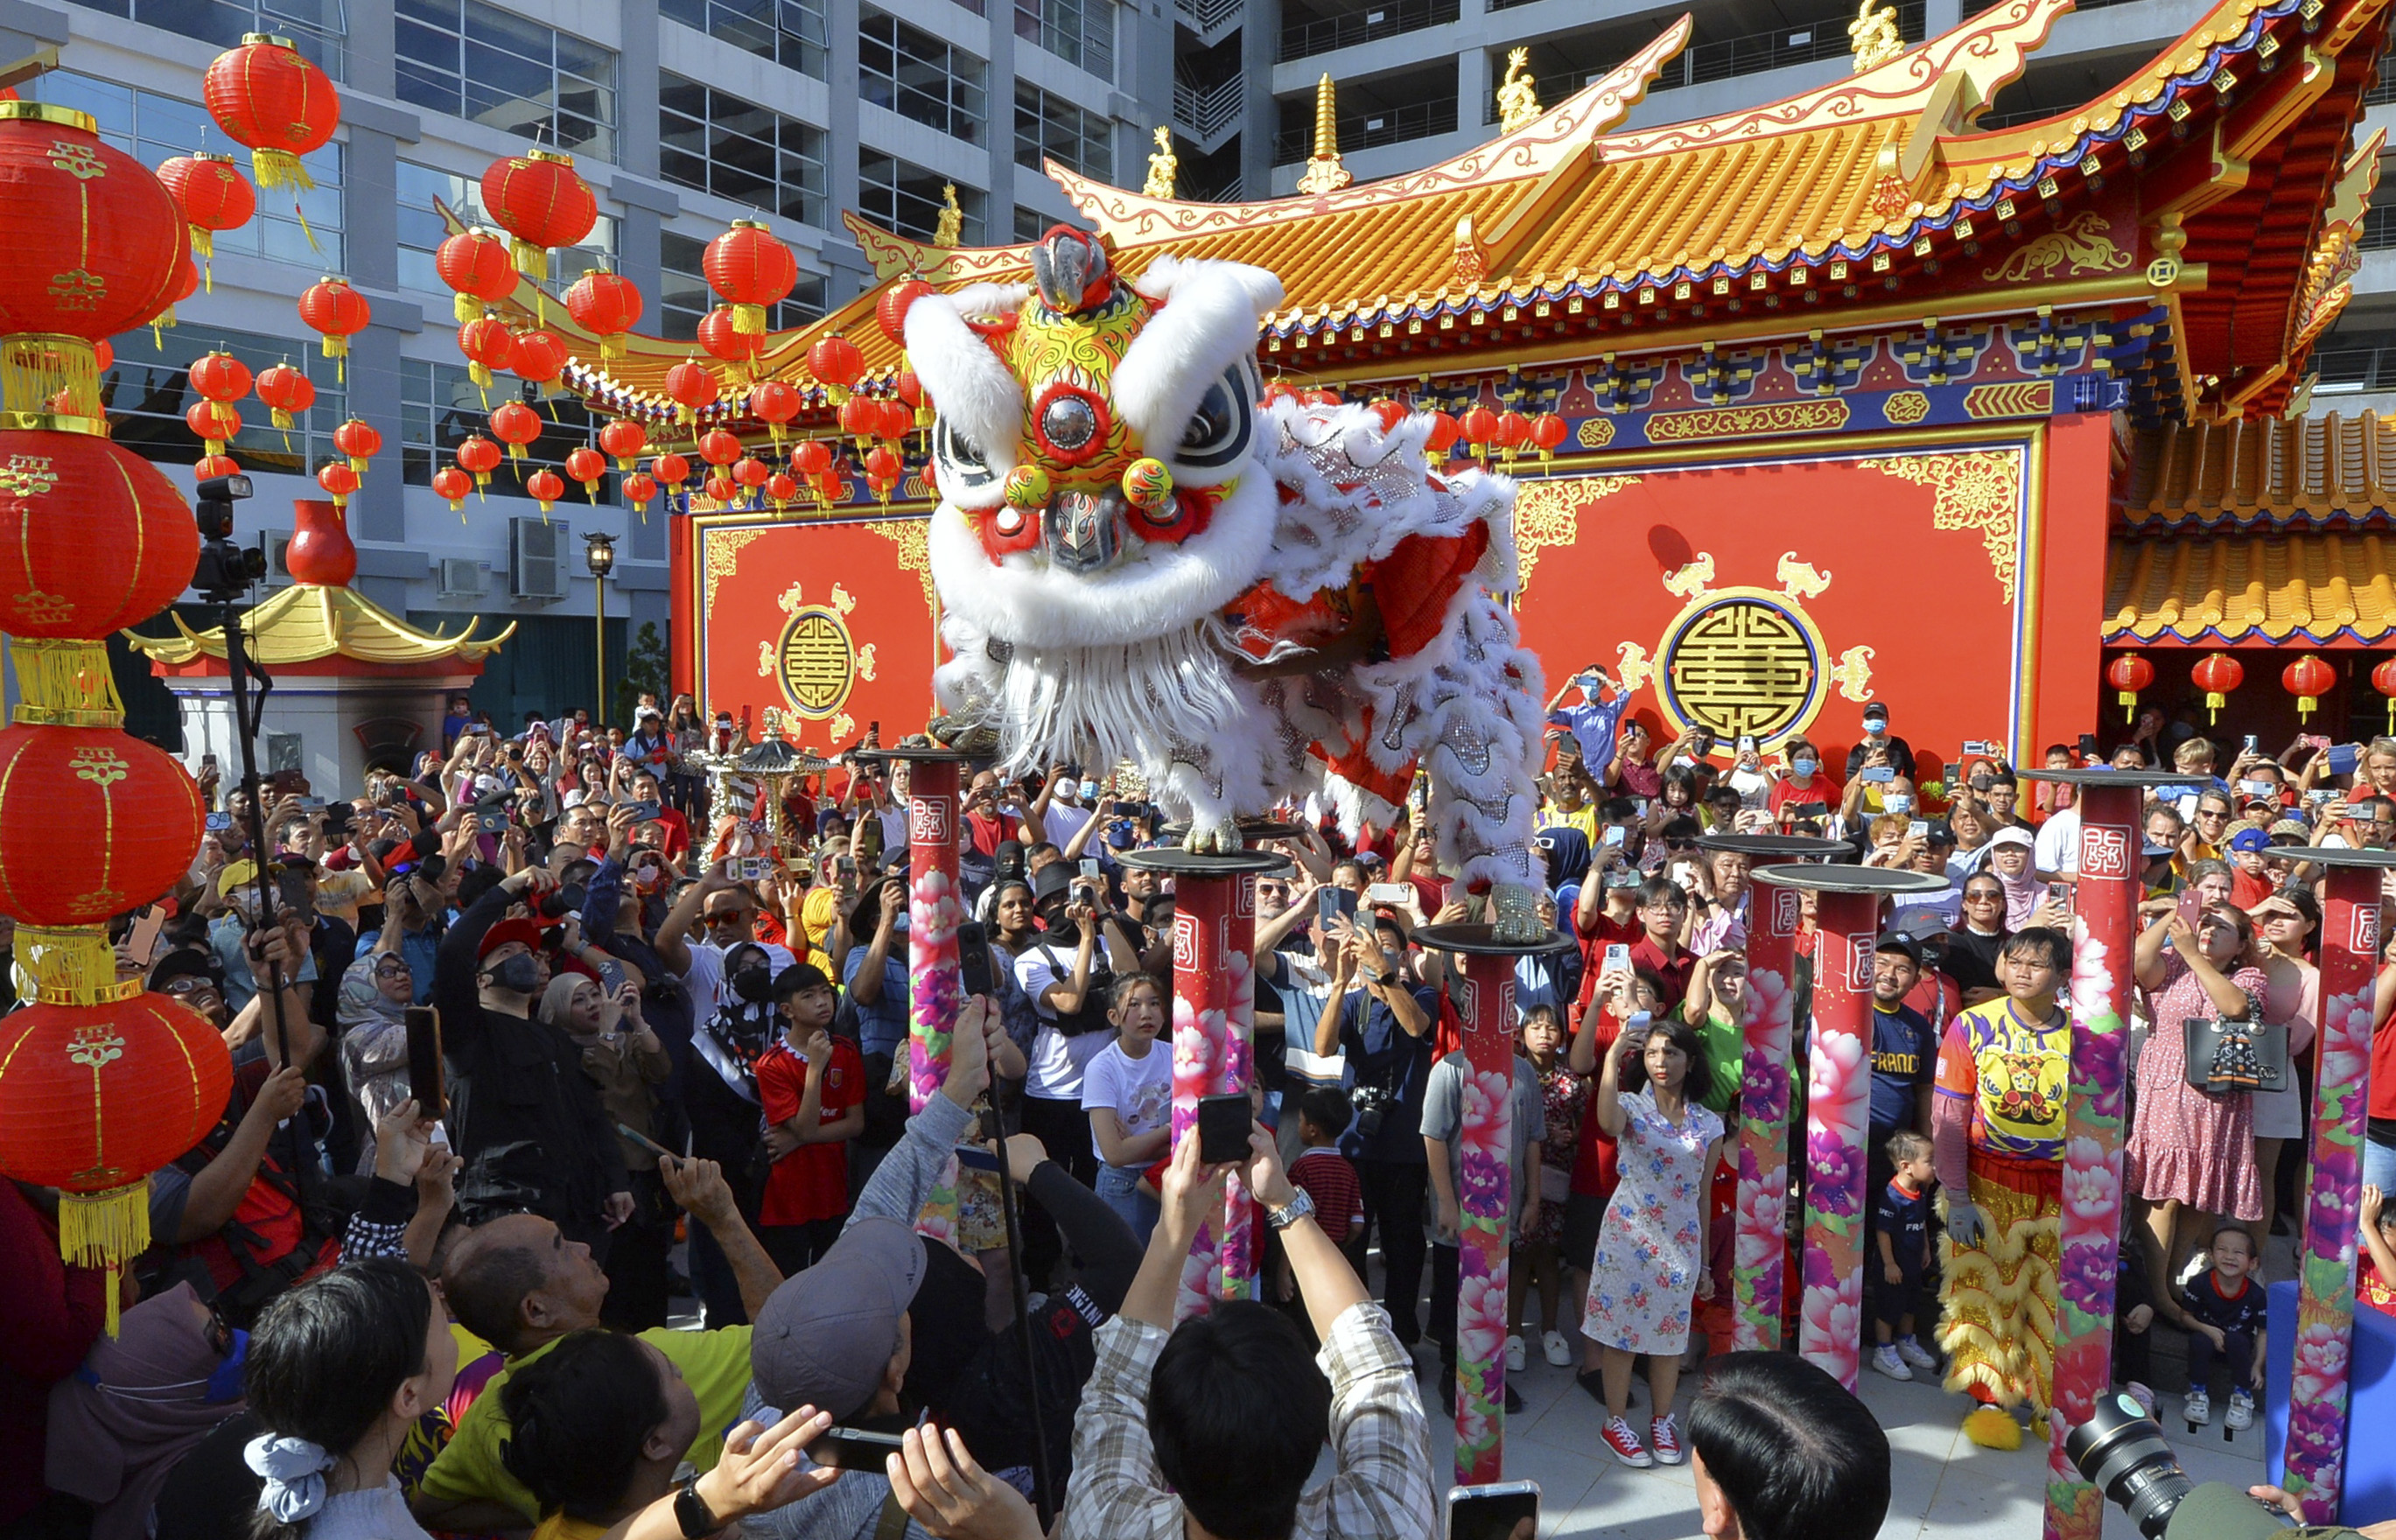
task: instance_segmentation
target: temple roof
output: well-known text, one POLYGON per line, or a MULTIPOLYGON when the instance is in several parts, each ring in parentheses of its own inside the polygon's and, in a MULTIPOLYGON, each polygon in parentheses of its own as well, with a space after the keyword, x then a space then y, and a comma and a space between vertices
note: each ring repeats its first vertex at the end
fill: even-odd
MULTIPOLYGON (((362 663, 433 672, 459 663, 479 665, 515 631, 513 620, 493 636, 477 639, 478 619, 455 635, 422 631, 389 613, 352 588, 299 583, 273 594, 252 610, 246 627, 247 650, 257 662, 270 667, 302 665, 338 657, 362 663)), ((127 644, 157 664, 175 668, 206 658, 221 661, 226 654, 221 627, 195 632, 176 614, 177 636, 153 637, 126 631, 127 644)))
POLYGON ((2111 646, 2147 643, 2378 644, 2396 632, 2396 588, 2389 576, 2396 538, 2367 533, 2288 536, 2230 535, 2163 540, 2115 540, 2110 552, 2103 638, 2111 646))
POLYGON ((2263 533, 2390 527, 2396 498, 2396 423, 2367 411, 2355 417, 2334 414, 2222 423, 2173 425, 2139 431, 2132 443, 2123 511, 2126 530, 2135 535, 2206 531, 2263 533))

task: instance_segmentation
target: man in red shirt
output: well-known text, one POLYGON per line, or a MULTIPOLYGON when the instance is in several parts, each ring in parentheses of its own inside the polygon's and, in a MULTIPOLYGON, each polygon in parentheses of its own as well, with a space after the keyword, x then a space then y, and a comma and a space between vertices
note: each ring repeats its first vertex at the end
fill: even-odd
POLYGON ((837 1001, 828 976, 811 964, 800 962, 784 969, 773 982, 773 993, 786 1024, 783 1035, 752 1066, 766 1127, 766 1151, 772 1162, 760 1208, 759 1239, 786 1278, 813 1264, 838 1237, 848 1212, 847 1144, 864 1126, 865 1066, 856 1043, 829 1034, 837 1001))
POLYGON ((653 820, 659 825, 662 832, 658 845, 669 861, 680 862, 691 849, 691 832, 685 814, 663 802, 659 780, 653 774, 644 771, 632 777, 632 793, 635 800, 658 804, 659 810, 653 820))
POLYGON ((1642 929, 1642 938, 1631 946, 1631 960, 1634 967, 1653 972, 1665 987, 1664 1011, 1677 1009, 1685 994, 1697 958, 1680 943, 1688 912, 1688 897, 1677 883, 1665 877, 1650 878, 1636 890, 1636 914, 1642 929))
POLYGON ((1601 843, 1592 851, 1591 866, 1581 883, 1573 914, 1574 931, 1583 953, 1583 971, 1573 1020, 1576 1024, 1590 1011, 1604 964, 1606 948, 1618 945, 1628 948, 1644 936, 1635 907, 1638 886, 1621 843, 1601 843))

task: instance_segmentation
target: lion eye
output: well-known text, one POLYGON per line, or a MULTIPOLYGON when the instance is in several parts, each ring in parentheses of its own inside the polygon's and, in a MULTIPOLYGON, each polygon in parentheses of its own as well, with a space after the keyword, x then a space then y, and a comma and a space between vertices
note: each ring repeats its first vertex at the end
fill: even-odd
POLYGON ((959 485, 967 487, 987 485, 995 479, 981 451, 965 436, 956 431, 947 418, 937 418, 934 431, 934 446, 943 479, 953 479, 959 485))
POLYGON ((1250 437, 1252 410, 1236 366, 1210 386, 1184 428, 1174 457, 1183 466, 1202 469, 1226 466, 1246 456, 1250 437))

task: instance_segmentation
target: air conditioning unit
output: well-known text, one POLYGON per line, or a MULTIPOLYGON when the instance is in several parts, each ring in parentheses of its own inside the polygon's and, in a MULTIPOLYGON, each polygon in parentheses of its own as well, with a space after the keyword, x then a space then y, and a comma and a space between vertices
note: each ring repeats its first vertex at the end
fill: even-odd
POLYGON ((510 576, 512 594, 514 598, 555 602, 567 597, 568 573, 564 554, 568 543, 568 524, 564 519, 512 518, 510 522, 510 576))
POLYGON ((294 536, 293 532, 266 531, 263 536, 267 566, 264 586, 271 590, 290 586, 295 580, 287 565, 287 550, 294 536))
POLYGON ((446 599, 469 599, 484 597, 489 591, 485 565, 472 559, 446 557, 439 561, 437 590, 440 597, 446 599))

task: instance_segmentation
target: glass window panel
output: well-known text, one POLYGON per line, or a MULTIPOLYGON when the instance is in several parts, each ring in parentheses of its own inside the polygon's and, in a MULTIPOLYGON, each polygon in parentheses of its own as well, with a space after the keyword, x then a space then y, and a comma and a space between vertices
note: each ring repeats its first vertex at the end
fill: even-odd
POLYGON ((314 340, 284 339, 221 328, 183 325, 154 333, 140 327, 113 339, 115 360, 101 379, 101 393, 114 442, 150 459, 169 464, 193 465, 206 450, 182 419, 184 412, 200 399, 190 388, 186 370, 200 356, 221 348, 256 371, 286 362, 304 369, 317 389, 314 402, 287 435, 272 426, 267 411, 252 400, 243 403, 244 428, 228 450, 246 469, 308 474, 336 454, 329 433, 348 414, 347 398, 332 360, 324 359, 314 340))
POLYGON ((660 175, 667 180, 820 226, 827 218, 822 166, 823 131, 698 83, 662 74, 659 100, 660 175))

